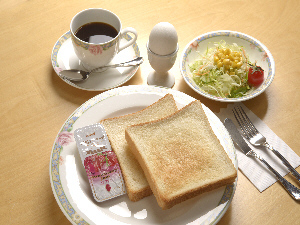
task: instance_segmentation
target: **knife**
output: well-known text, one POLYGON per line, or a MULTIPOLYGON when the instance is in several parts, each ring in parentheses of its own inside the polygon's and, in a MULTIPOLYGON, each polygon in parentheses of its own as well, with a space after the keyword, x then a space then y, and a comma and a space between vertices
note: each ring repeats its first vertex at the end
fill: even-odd
POLYGON ((296 200, 300 200, 300 190, 285 179, 272 167, 261 157, 250 148, 241 135, 234 124, 231 119, 227 118, 224 120, 224 124, 230 135, 233 140, 243 152, 246 156, 250 156, 254 157, 259 160, 275 175, 278 180, 290 195, 296 200))

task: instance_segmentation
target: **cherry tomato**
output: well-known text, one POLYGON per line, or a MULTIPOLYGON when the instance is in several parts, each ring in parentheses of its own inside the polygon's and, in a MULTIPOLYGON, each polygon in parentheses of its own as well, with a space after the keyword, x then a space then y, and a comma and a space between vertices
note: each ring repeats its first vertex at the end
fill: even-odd
POLYGON ((252 66, 249 68, 248 79, 248 83, 252 86, 257 87, 261 85, 263 83, 264 79, 264 70, 260 67, 256 66, 252 66))

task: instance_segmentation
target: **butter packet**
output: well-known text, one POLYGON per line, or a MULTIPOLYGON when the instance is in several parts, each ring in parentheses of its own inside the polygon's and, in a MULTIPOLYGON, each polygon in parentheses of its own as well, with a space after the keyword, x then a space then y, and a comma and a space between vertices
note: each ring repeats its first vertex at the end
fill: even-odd
POLYGON ((122 195, 126 193, 125 185, 117 157, 113 151, 112 152, 111 146, 104 128, 101 124, 95 124, 81 128, 75 130, 74 135, 82 163, 86 171, 88 178, 92 191, 94 198, 97 202, 102 202, 115 197, 122 195))

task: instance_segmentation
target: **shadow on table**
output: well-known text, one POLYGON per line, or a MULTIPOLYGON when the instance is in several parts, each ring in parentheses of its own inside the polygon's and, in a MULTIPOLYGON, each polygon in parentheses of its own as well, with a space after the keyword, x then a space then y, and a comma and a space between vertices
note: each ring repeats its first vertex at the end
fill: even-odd
MULTIPOLYGON (((86 101, 95 96, 104 92, 105 91, 90 91, 79 89, 68 84, 61 79, 51 67, 50 81, 55 92, 61 97, 79 106, 85 102, 86 101)), ((131 79, 121 86, 124 86, 136 84, 142 84, 141 69, 139 68, 136 73, 131 79)))

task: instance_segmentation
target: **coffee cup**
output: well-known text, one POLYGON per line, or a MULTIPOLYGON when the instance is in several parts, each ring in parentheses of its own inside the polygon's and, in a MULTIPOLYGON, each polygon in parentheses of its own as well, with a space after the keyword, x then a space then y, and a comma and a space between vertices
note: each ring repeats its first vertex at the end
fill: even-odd
POLYGON ((106 65, 112 60, 117 53, 134 44, 137 38, 137 33, 135 29, 130 27, 123 29, 121 22, 117 15, 105 9, 97 8, 90 8, 92 9, 87 9, 80 12, 74 16, 70 24, 71 38, 75 53, 85 68, 90 69, 106 65), (120 41, 127 32, 133 34, 133 38, 124 44, 120 45, 120 41))

